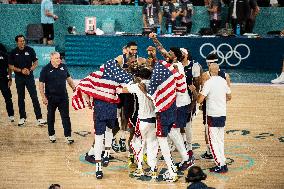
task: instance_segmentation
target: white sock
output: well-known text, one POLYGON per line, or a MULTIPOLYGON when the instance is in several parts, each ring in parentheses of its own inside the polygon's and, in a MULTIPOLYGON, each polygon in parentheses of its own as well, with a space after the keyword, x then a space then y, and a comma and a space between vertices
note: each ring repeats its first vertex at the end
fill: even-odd
POLYGON ((101 160, 101 156, 103 148, 104 144, 103 146, 103 141, 104 135, 95 135, 95 143, 94 148, 95 154, 94 152, 95 156, 95 160, 99 160, 99 161, 101 160))
POLYGON ((95 153, 94 146, 92 145, 88 153, 89 156, 94 155, 95 155, 95 153))
POLYGON ((153 128, 151 129, 150 129, 147 136, 146 142, 147 148, 146 146, 147 156, 147 162, 153 172, 157 166, 157 161, 158 147, 159 147, 157 138, 156 134, 156 130, 155 128, 151 126, 153 128))
POLYGON ((185 130, 187 145, 187 151, 192 150, 192 122, 190 121, 191 122, 187 122, 185 130))
POLYGON ((101 162, 96 162, 96 171, 102 171, 102 169, 101 162))
POLYGON ((174 169, 173 171, 173 166, 174 166, 171 155, 169 146, 167 140, 167 138, 165 137, 158 137, 158 142, 160 146, 161 152, 164 158, 167 165, 168 169, 171 175, 172 174, 176 171, 174 169))
POLYGON ((121 116, 121 112, 122 112, 121 108, 118 108, 117 111, 117 118, 120 129, 122 124, 121 119, 122 119, 121 116))
POLYGON ((104 157, 109 157, 110 153, 110 150, 105 150, 104 157))
POLYGON ((171 128, 171 130, 169 134, 169 136, 174 143, 178 150, 182 158, 182 161, 187 161, 189 157, 188 158, 187 152, 185 148, 185 145, 184 145, 182 136, 180 132, 180 129, 178 128, 171 128))
POLYGON ((138 153, 137 161, 137 165, 138 169, 142 169, 143 157, 143 155, 145 143, 142 139, 142 148, 139 154, 138 153))
POLYGON ((111 129, 107 127, 106 126, 105 137, 105 146, 106 148, 111 147, 113 136, 112 129, 111 129))
POLYGON ((186 133, 181 133, 183 140, 183 142, 187 142, 187 140, 186 133))

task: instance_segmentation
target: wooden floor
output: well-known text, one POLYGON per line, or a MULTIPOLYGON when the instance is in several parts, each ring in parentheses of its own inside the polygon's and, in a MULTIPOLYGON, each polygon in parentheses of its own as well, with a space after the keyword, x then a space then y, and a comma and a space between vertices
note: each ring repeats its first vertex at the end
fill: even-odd
MULTIPOLYGON (((134 169, 127 169, 127 153, 112 154, 116 159, 104 171, 105 177, 101 180, 97 180, 94 175, 95 167, 85 162, 83 158, 93 140, 93 135, 87 133, 92 131, 92 112, 88 110, 78 111, 71 110, 71 116, 72 126, 75 142, 72 146, 64 143, 63 131, 59 114, 57 114, 56 125, 57 143, 51 144, 48 139, 47 128, 35 126, 35 118, 30 98, 26 96, 26 103, 28 119, 27 125, 21 129, 16 124, 18 120, 17 97, 14 84, 12 87, 13 99, 16 115, 16 123, 12 124, 8 122, 3 98, 0 94, 0 146, 1 150, 0 157, 0 189, 21 188, 46 189, 52 183, 59 183, 64 189, 111 188, 168 188, 172 189, 179 188, 186 188, 187 184, 182 176, 177 183, 168 183, 161 181, 148 181, 131 178, 131 173, 134 169)), ((203 139, 203 128, 201 120, 201 112, 193 124, 194 130, 195 155, 197 159, 196 164, 204 168, 208 176, 205 184, 221 189, 226 188, 284 188, 284 85, 272 86, 234 85, 232 89, 233 99, 228 105, 228 115, 225 138, 225 150, 229 167, 229 173, 220 175, 208 173, 208 168, 214 166, 213 162, 200 160, 199 156, 205 149, 205 143, 203 139)), ((159 168, 165 167, 164 161, 159 161, 159 168)), ((46 107, 42 106, 43 115, 46 119, 46 107)))

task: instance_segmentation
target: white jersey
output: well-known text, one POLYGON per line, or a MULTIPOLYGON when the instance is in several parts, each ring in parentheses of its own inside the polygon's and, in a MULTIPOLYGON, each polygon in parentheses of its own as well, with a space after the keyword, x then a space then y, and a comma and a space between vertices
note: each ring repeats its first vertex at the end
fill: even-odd
POLYGON ((211 78, 205 82, 204 86, 201 92, 202 95, 207 97, 206 102, 206 112, 208 116, 216 117, 225 116, 226 116, 226 94, 231 94, 231 91, 227 84, 226 80, 219 76, 211 76, 211 78))
MULTIPOLYGON (((189 97, 187 86, 186 89, 185 93, 182 93, 177 91, 176 103, 177 107, 180 107, 185 106, 190 104, 191 102, 190 95, 189 97)), ((183 81, 186 85, 186 79, 183 65, 181 64, 183 63, 178 62, 177 63, 173 63, 174 66, 175 64, 178 68, 179 74, 183 75, 184 76, 183 79, 185 81, 183 81)))
MULTIPOLYGON (((148 98, 147 97, 141 90, 138 85, 138 83, 134 83, 136 84, 131 84, 126 86, 129 92, 135 94, 137 94, 136 95, 138 99, 139 106, 138 113, 138 118, 140 119, 144 119, 156 117, 155 112, 155 108, 153 102, 148 98)), ((148 88, 150 80, 142 80, 143 84, 144 82, 146 86, 146 88, 148 88)))

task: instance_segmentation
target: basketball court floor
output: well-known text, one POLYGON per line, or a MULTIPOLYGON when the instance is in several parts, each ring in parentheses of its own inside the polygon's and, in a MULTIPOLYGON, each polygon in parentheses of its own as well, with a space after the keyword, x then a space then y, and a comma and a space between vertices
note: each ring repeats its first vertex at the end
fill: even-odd
MULTIPOLYGON (((75 144, 67 145, 64 141, 63 130, 59 114, 57 111, 55 130, 58 139, 56 143, 49 143, 47 128, 35 126, 35 118, 31 101, 27 94, 26 98, 27 124, 23 127, 17 127, 18 118, 17 97, 14 82, 12 88, 14 106, 16 114, 16 123, 8 123, 3 96, 0 96, 0 188, 5 189, 25 188, 44 189, 53 183, 58 183, 65 189, 88 189, 95 188, 99 189, 110 188, 142 188, 167 188, 171 189, 180 188, 186 188, 187 184, 182 173, 179 174, 179 181, 175 183, 167 183, 159 179, 155 181, 145 178, 133 178, 132 173, 136 168, 128 167, 127 158, 128 153, 113 153, 114 158, 108 168, 104 168, 104 178, 100 180, 95 179, 95 166, 84 161, 84 155, 89 149, 94 137, 92 133, 93 128, 92 111, 87 109, 75 112, 70 106, 70 113, 75 144)), ((194 135, 194 151, 196 158, 196 165, 201 166, 208 175, 205 183, 209 186, 221 189, 233 188, 237 189, 242 188, 284 188, 284 85, 256 84, 233 84, 232 89, 232 101, 228 102, 227 123, 225 137, 225 150, 229 171, 225 174, 217 174, 209 173, 208 169, 215 164, 210 161, 200 159, 200 154, 205 151, 204 130, 202 123, 202 111, 193 122, 194 135)), ((158 161, 159 171, 163 172, 166 166, 164 161, 158 161)), ((46 119, 46 107, 41 104, 43 114, 46 119)), ((176 151, 173 158, 178 161, 176 151)), ((73 93, 69 89, 69 94, 73 93)))

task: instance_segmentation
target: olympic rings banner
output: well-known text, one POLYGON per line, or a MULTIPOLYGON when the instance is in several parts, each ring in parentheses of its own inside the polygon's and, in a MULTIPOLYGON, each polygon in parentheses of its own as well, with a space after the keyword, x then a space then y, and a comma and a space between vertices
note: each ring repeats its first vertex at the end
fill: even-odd
MULTIPOLYGON (((193 58, 203 66, 206 66, 205 58, 210 53, 216 53, 219 58, 219 63, 222 68, 238 68, 268 70, 266 69, 278 71, 281 70, 282 62, 284 55, 284 38, 274 37, 276 38, 234 38, 216 37, 212 38, 196 37, 159 37, 159 39, 165 48, 168 50, 172 47, 183 47, 189 49, 193 58)), ((122 53, 122 48, 128 41, 135 41, 138 45, 138 54, 143 57, 147 57, 146 48, 151 45, 154 46, 152 40, 147 37, 137 36, 95 36, 75 35, 77 36, 66 35, 66 44, 65 48, 66 52, 66 60, 67 64, 76 65, 99 65, 108 60, 122 53)), ((158 53, 158 58, 162 58, 158 53)))

